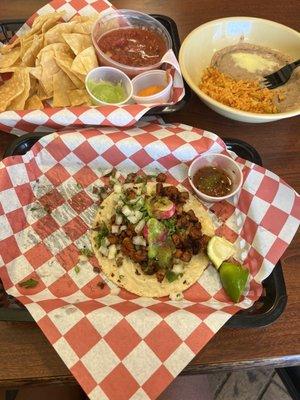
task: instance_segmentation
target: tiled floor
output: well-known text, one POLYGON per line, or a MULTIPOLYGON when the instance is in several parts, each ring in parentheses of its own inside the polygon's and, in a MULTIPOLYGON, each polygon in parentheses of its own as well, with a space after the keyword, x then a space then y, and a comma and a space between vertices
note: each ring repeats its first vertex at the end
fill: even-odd
MULTIPOLYGON (((253 370, 228 373, 223 373, 204 375, 180 376, 171 386, 158 400, 262 400, 291 400, 281 380, 274 370, 268 369, 253 370)), ((83 400, 82 393, 78 387, 72 386, 46 386, 42 387, 26 387, 20 390, 17 396, 16 400, 52 400, 56 398, 60 400, 83 400)), ((0 400, 5 400, 4 391, 0 391, 0 400)))
POLYGON ((273 369, 258 369, 256 370, 243 371, 226 374, 217 374, 207 375, 211 390, 213 393, 213 399, 218 400, 291 400, 291 398, 287 392, 280 378, 273 369))

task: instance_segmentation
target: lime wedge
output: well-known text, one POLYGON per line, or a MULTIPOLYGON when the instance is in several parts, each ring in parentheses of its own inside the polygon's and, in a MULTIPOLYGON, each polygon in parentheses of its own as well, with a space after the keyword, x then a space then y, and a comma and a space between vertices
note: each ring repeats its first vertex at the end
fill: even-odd
POLYGON ((207 254, 209 258, 216 268, 218 269, 222 263, 223 262, 231 257, 235 254, 235 247, 232 243, 221 237, 217 236, 213 236, 208 243, 207 250, 207 254))
POLYGON ((247 281, 249 274, 249 270, 243 266, 226 262, 223 262, 219 269, 220 277, 224 290, 233 302, 239 302, 241 296, 244 291, 247 281))

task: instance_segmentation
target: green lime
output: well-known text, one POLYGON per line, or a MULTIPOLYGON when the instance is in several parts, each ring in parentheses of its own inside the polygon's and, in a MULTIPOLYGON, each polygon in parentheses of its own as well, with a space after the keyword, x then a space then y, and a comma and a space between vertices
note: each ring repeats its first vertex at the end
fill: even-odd
POLYGON ((217 236, 213 236, 209 241, 208 243, 207 250, 207 254, 209 258, 214 265, 217 269, 219 268, 223 261, 227 260, 235 254, 235 247, 232 243, 221 237, 217 236))
POLYGON ((239 302, 240 297, 244 290, 246 285, 249 274, 249 270, 246 268, 240 265, 227 262, 223 262, 219 269, 220 277, 223 286, 225 291, 232 301, 239 302))

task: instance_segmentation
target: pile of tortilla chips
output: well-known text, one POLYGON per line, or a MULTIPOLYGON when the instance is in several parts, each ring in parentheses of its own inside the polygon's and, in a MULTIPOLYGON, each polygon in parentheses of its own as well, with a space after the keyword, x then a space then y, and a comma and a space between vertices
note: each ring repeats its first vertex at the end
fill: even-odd
POLYGON ((7 110, 41 109, 45 106, 62 107, 85 105, 91 105, 90 99, 86 91, 84 83, 86 74, 92 69, 98 66, 97 58, 91 41, 91 29, 98 15, 88 16, 75 16, 68 22, 63 22, 61 13, 55 12, 39 16, 35 19, 30 30, 10 44, 0 47, 0 74, 10 73, 11 77, 3 82, 0 88, 0 112, 7 110))

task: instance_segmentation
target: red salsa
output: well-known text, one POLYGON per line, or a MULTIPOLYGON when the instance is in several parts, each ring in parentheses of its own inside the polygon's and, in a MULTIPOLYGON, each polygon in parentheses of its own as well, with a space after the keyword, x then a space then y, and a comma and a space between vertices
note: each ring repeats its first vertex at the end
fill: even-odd
POLYGON ((221 169, 214 167, 205 167, 198 170, 194 176, 193 181, 198 190, 205 194, 209 196, 217 197, 221 197, 226 195, 230 193, 232 186, 232 182, 230 178, 226 173, 226 172, 221 169))
POLYGON ((134 67, 144 67, 153 65, 159 62, 164 54, 166 53, 167 49, 166 43, 163 37, 153 30, 144 28, 139 28, 128 27, 124 28, 115 29, 101 36, 98 42, 99 48, 110 58, 119 63, 134 67))

